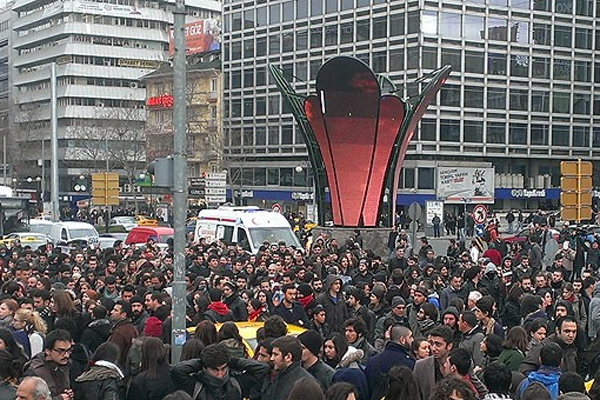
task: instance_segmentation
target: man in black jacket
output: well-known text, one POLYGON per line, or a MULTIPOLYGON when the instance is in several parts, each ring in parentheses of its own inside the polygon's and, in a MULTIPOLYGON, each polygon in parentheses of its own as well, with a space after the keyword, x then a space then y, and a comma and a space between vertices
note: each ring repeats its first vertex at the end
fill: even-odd
POLYGON ((281 303, 273 310, 273 314, 281 316, 286 323, 305 327, 309 327, 309 321, 305 311, 301 304, 295 300, 297 290, 294 284, 292 283, 281 286, 284 297, 281 303))
POLYGON ((348 318, 348 311, 343 293, 341 291, 342 281, 340 277, 331 274, 327 276, 323 291, 316 299, 317 303, 322 305, 326 312, 327 323, 333 332, 344 333, 344 323, 348 318))
POLYGON ((274 370, 276 374, 272 380, 267 378, 263 383, 261 400, 286 400, 295 382, 305 377, 310 379, 314 379, 312 375, 301 366, 300 363, 302 356, 302 347, 300 342, 297 338, 290 336, 283 336, 273 341, 272 345, 273 347, 271 358, 274 370))
POLYGON ((331 386, 334 369, 329 366, 322 361, 319 356, 323 342, 321 335, 315 331, 307 331, 300 334, 298 338, 302 346, 302 354, 301 358, 303 368, 307 370, 319 383, 324 392, 331 386))
POLYGON ((200 358, 185 361, 175 364, 171 370, 171 374, 177 388, 186 391, 195 400, 240 400, 248 395, 253 386, 260 383, 269 373, 269 365, 250 359, 230 358, 228 349, 221 344, 212 344, 202 350, 200 358))

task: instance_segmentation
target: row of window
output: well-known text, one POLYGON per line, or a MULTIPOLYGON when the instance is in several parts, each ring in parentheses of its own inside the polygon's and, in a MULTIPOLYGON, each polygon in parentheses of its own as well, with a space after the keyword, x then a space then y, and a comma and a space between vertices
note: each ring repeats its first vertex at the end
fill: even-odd
MULTIPOLYGON (((497 145, 521 145, 588 148, 592 146, 596 147, 600 146, 600 128, 594 129, 593 136, 588 125, 561 124, 557 123, 550 125, 542 121, 529 124, 517 122, 478 121, 473 119, 456 120, 444 118, 438 120, 428 119, 422 120, 418 137, 421 142, 449 142, 457 145, 461 143, 471 143, 497 145)), ((279 126, 253 126, 249 124, 241 128, 237 127, 224 129, 225 147, 268 147, 300 145, 304 143, 302 134, 292 126, 284 123, 279 126)))
MULTIPOLYGON (((285 0, 270 3, 272 4, 261 6, 253 6, 243 11, 231 11, 232 19, 230 24, 226 19, 225 24, 225 32, 234 32, 242 30, 241 18, 252 26, 263 26, 277 24, 312 17, 320 16, 326 13, 334 13, 340 11, 350 11, 371 5, 371 0, 285 0)), ((482 7, 486 5, 493 7, 508 7, 519 10, 553 11, 557 14, 562 15, 576 15, 593 17, 593 0, 535 0, 531 2, 527 0, 468 0, 467 5, 471 7, 482 7)), ((389 2, 385 0, 372 0, 372 5, 383 4, 389 2)), ((227 15, 232 8, 225 6, 225 12, 227 15)))
MULTIPOLYGON (((479 42, 486 39, 526 45, 539 46, 553 46, 558 48, 579 49, 584 51, 593 49, 600 50, 600 28, 594 33, 593 28, 565 25, 512 20, 471 15, 462 16, 458 14, 424 12, 422 16, 422 30, 425 36, 439 36, 449 40, 462 38, 479 42), (444 20, 447 24, 438 25, 438 20, 444 20)), ((381 17, 370 20, 360 20, 334 25, 300 28, 290 32, 276 33, 238 40, 229 38, 226 42, 224 53, 225 60, 235 60, 289 53, 321 48, 325 46, 350 45, 360 46, 360 42, 367 42, 378 39, 399 38, 405 34, 404 23, 405 14, 398 14, 396 22, 387 29, 387 17, 381 17)), ((415 11, 412 20, 410 12, 406 34, 416 33, 417 25, 420 15, 415 11)))

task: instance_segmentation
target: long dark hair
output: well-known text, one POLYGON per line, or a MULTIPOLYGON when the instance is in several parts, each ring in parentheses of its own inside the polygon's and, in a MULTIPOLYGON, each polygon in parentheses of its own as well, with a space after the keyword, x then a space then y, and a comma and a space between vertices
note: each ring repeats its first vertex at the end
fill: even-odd
POLYGON ((388 381, 389 385, 385 394, 385 400, 407 400, 418 399, 420 395, 416 379, 415 379, 412 371, 408 368, 404 366, 393 366, 388 373, 388 381))
POLYGON ((325 361, 330 365, 334 365, 334 367, 339 363, 348 350, 348 343, 343 334, 335 333, 327 337, 326 341, 330 341, 333 343, 336 353, 335 358, 325 361))
POLYGON ((141 352, 141 359, 140 374, 145 372, 148 378, 155 379, 159 377, 158 367, 167 363, 167 350, 163 343, 159 338, 151 337, 147 337, 142 341, 141 352))

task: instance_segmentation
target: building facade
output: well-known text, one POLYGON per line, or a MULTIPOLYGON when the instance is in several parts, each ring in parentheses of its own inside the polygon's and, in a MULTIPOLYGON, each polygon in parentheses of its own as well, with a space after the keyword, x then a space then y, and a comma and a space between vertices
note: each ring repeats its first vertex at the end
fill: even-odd
MULTIPOLYGON (((221 172, 223 155, 221 122, 222 114, 221 62, 219 53, 187 56, 186 88, 187 134, 187 152, 188 176, 190 180, 199 179, 203 174, 221 172)), ((147 92, 146 107, 147 111, 146 128, 146 154, 149 161, 167 157, 173 154, 173 78, 173 67, 167 64, 143 78, 147 92)), ((193 192, 189 194, 191 202, 196 204, 201 197, 193 192)))
POLYGON ((232 172, 229 177, 239 176, 240 180, 231 184, 247 187, 248 202, 270 204, 278 200, 294 208, 295 198, 310 198, 310 169, 306 167, 306 152, 302 136, 267 72, 267 65, 274 64, 281 67, 298 92, 305 94, 314 91, 314 79, 323 62, 337 55, 349 55, 359 58, 403 88, 398 94, 409 97, 422 89, 409 83, 443 65, 452 64, 453 72, 422 120, 409 148, 400 181, 401 195, 397 198, 400 205, 436 198, 436 170, 439 165, 494 166, 496 175, 496 208, 556 206, 558 202, 557 190, 536 191, 532 196, 521 196, 519 189, 551 189, 560 186, 559 161, 571 159, 596 160, 600 154, 600 58, 600 30, 596 22, 600 9, 595 2, 588 0, 408 0, 265 0, 253 2, 225 0, 223 12, 224 32, 224 126, 225 152, 232 172))
MULTIPOLYGON (((60 193, 70 193, 79 176, 106 169, 117 172, 131 180, 134 174, 145 168, 146 162, 145 146, 146 90, 140 79, 168 60, 169 34, 173 19, 174 1, 150 0, 111 0, 102 2, 90 0, 17 0, 13 6, 14 42, 14 58, 13 63, 15 100, 12 112, 15 124, 12 134, 15 145, 13 160, 16 175, 39 175, 37 160, 48 168, 50 164, 51 98, 50 65, 56 63, 57 87, 56 99, 58 118, 60 193)), ((220 17, 221 1, 209 0, 186 1, 187 21, 220 17)))

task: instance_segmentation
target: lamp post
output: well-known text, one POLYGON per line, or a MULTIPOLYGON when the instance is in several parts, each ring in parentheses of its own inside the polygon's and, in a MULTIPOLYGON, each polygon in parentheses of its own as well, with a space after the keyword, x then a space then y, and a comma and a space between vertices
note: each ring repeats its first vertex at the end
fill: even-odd
POLYGON ((147 175, 143 172, 139 174, 139 177, 141 181, 145 181, 146 177, 150 178, 149 179, 150 185, 150 201, 149 212, 150 216, 152 216, 153 210, 153 201, 154 203, 153 194, 153 188, 152 175, 147 175))

